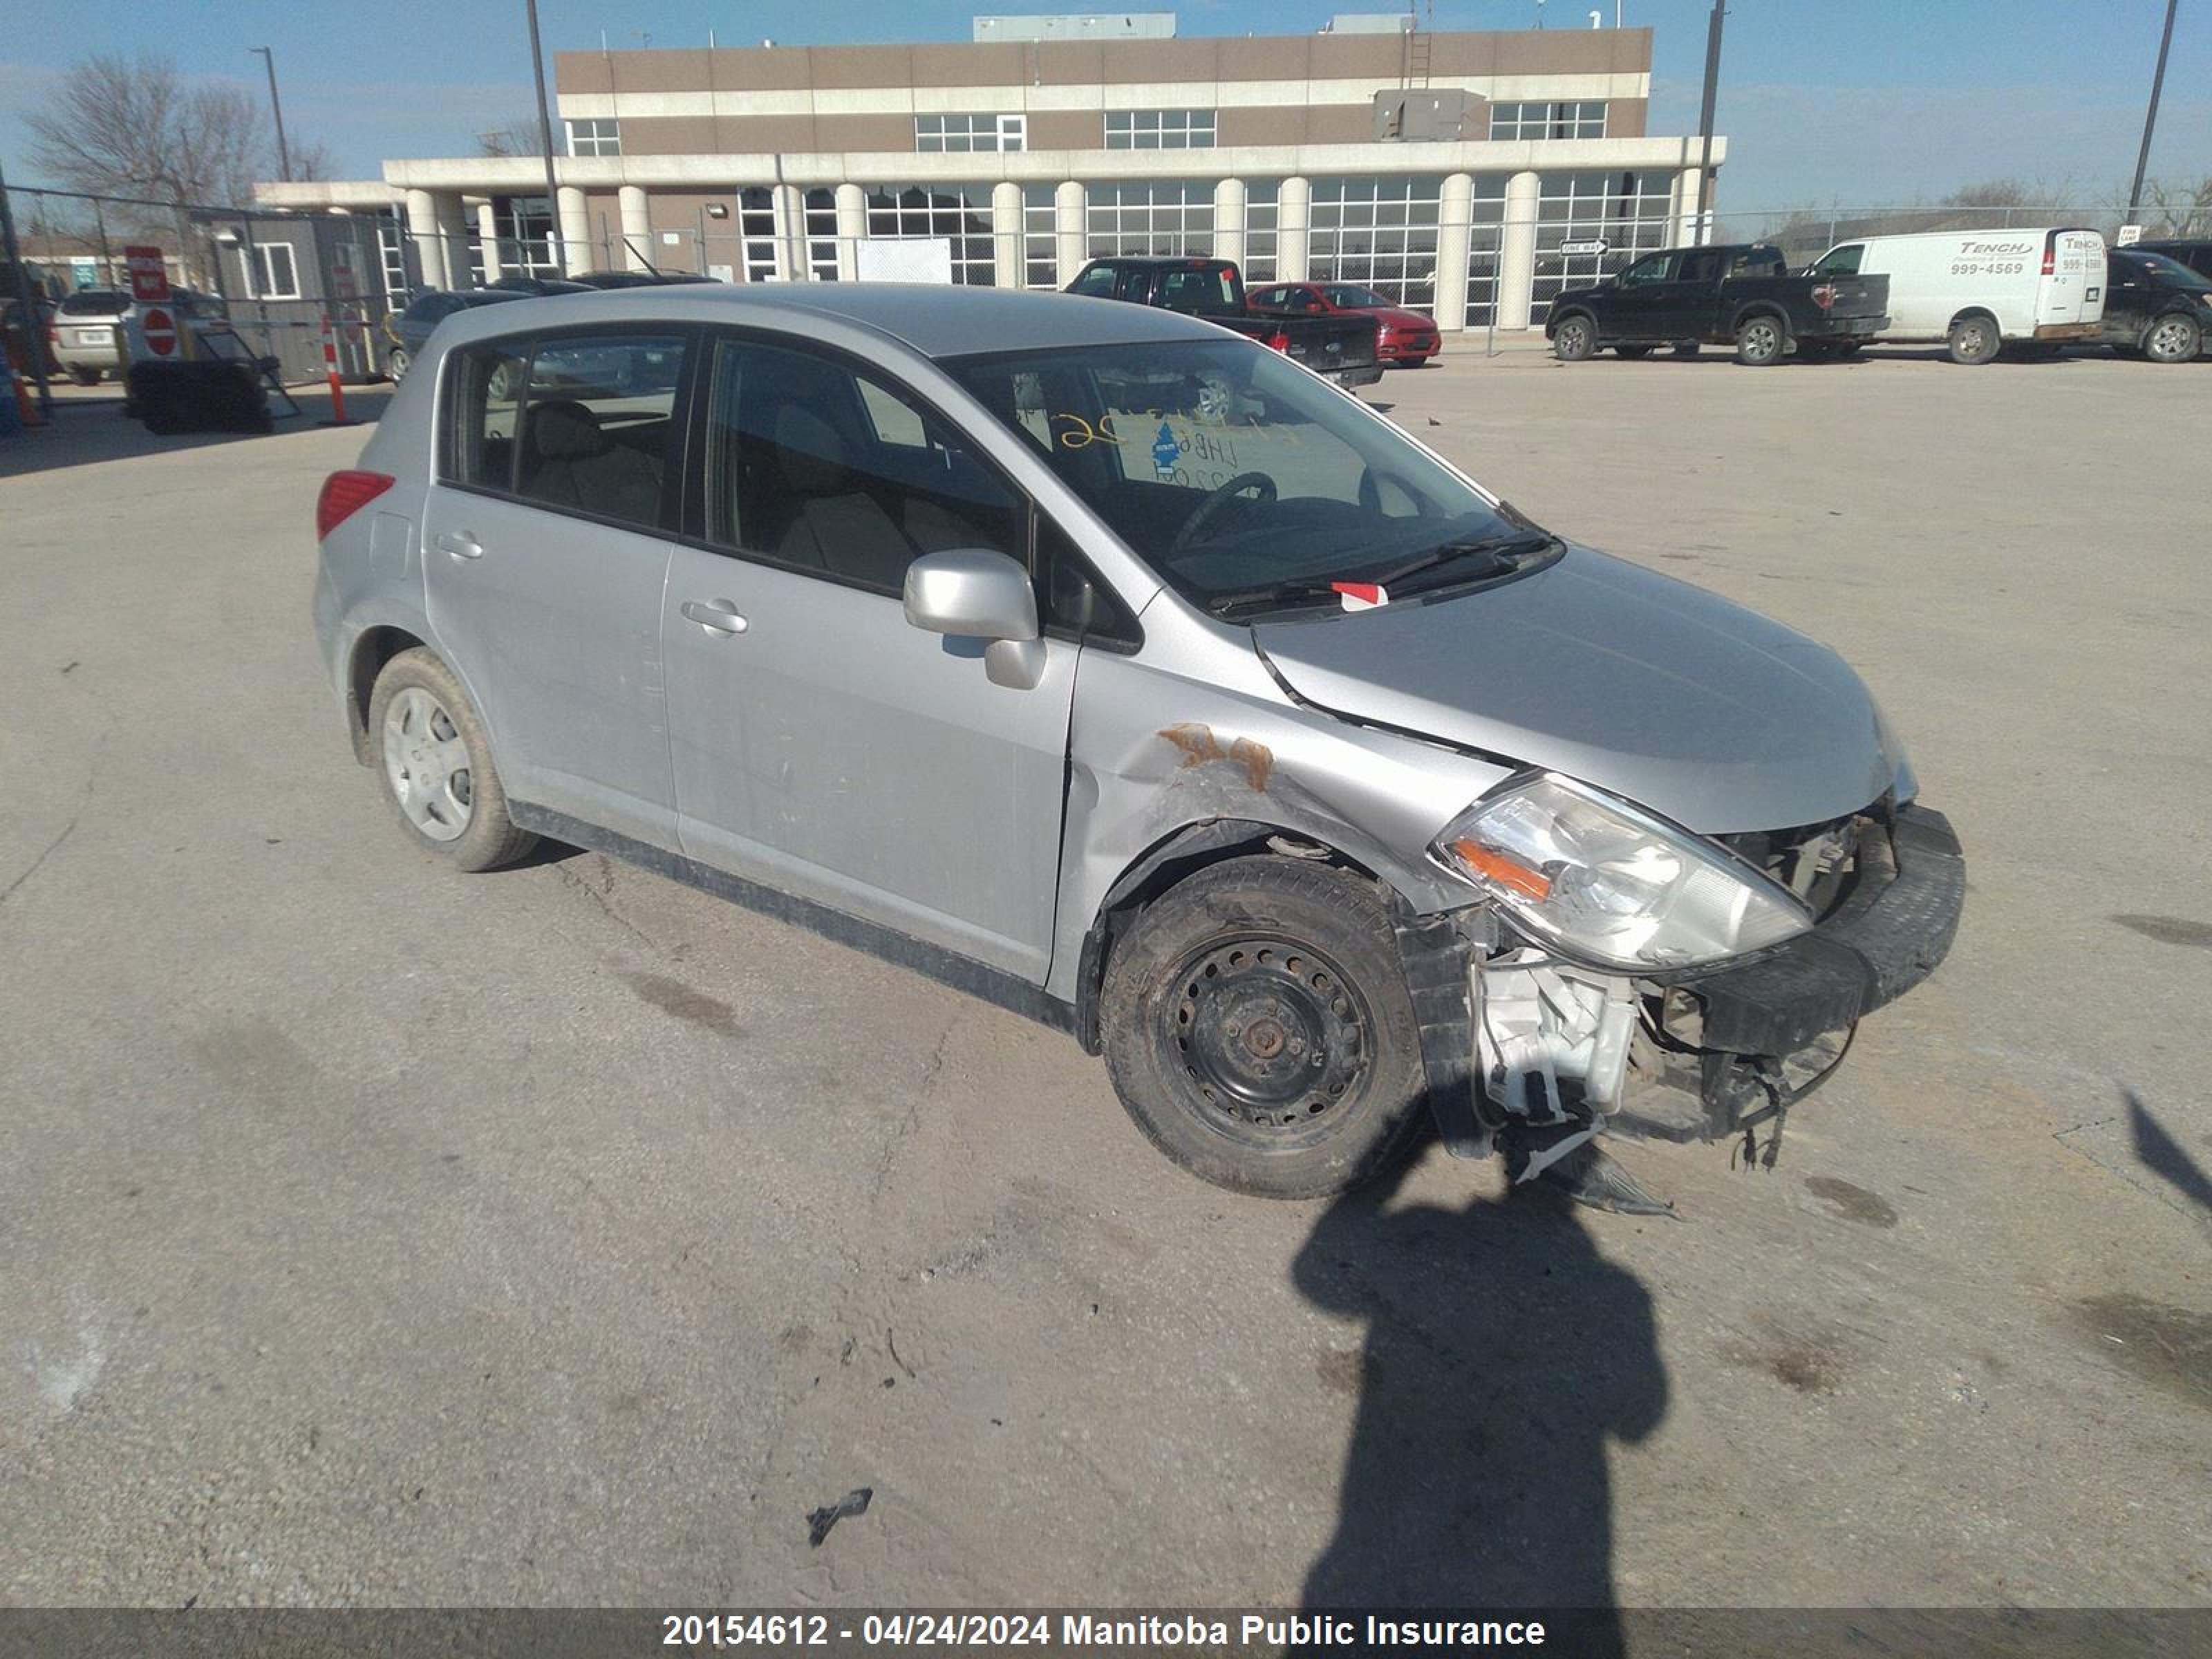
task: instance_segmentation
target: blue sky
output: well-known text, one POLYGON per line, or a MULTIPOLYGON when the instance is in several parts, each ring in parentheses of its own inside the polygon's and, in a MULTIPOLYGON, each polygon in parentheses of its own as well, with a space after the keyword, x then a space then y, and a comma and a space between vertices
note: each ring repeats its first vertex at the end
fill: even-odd
MULTIPOLYGON (((1902 202, 1998 177, 2042 182, 2089 201, 2124 188, 2131 172, 2164 5, 2155 0, 1733 0, 1727 28, 1719 125, 1733 145, 1720 196, 1723 208, 1902 202)), ((345 177, 374 177, 383 156, 472 154, 475 134, 532 109, 522 0, 134 0, 128 6, 30 8, 0 41, 0 149, 11 179, 32 183, 20 118, 60 70, 86 53, 166 41, 185 71, 260 87, 256 44, 276 49, 289 127, 327 143, 345 177)), ((966 40, 974 10, 1080 10, 1080 6, 911 0, 896 8, 811 0, 540 0, 548 51, 611 46, 733 44, 828 44, 882 40, 966 40)), ((2151 172, 2173 180, 2212 173, 2212 0, 2182 0, 2151 172)), ((1708 0, 1623 0, 1626 22, 1656 29, 1652 131, 1688 133, 1696 126, 1708 0)), ((1179 8, 1183 33, 1222 35, 1310 30, 1356 0, 1310 0, 1304 9, 1252 0, 1191 0, 1179 8)), ((1526 27, 1536 17, 1535 0, 1433 0, 1437 28, 1526 27)), ((1589 9, 1613 0, 1547 0, 1547 27, 1587 26, 1589 9)))

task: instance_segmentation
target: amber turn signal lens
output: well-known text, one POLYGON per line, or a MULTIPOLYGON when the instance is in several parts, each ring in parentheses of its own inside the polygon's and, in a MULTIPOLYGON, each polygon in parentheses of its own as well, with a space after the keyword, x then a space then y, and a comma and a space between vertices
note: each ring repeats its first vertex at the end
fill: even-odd
POLYGON ((1548 897, 1552 887, 1548 877, 1479 845, 1472 840, 1462 838, 1453 842, 1453 849, 1469 866, 1496 883, 1539 902, 1548 897))

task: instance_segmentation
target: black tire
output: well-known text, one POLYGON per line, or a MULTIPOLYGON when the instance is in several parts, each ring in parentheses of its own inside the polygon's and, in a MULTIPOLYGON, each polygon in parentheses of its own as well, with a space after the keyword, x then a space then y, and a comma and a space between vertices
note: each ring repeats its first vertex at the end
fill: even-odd
POLYGON ((1554 327, 1553 342, 1555 356, 1561 362, 1583 362, 1591 357, 1598 349, 1598 337, 1594 322, 1587 314, 1575 313, 1561 319, 1554 327))
POLYGON ((1341 868, 1284 858, 1247 856, 1206 867, 1152 902, 1112 952, 1102 991, 1104 1055, 1118 1096, 1140 1131, 1169 1158, 1206 1181, 1238 1193, 1291 1200, 1344 1193, 1383 1172, 1407 1152, 1423 1121, 1425 1080, 1414 1017, 1384 905, 1371 880, 1341 868))
POLYGON ((1632 361, 1640 360, 1649 356, 1654 349, 1652 345, 1646 343, 1638 344, 1632 343, 1615 346, 1616 354, 1623 359, 1632 361))
POLYGON ((82 387, 88 387, 98 385, 102 378, 102 370, 87 366, 72 366, 69 371, 70 377, 76 385, 82 387))
POLYGON ((2154 319, 2144 332, 2142 343, 2142 355, 2152 362, 2172 363, 2193 362, 2203 345, 2202 328, 2194 318, 2180 313, 2169 313, 2154 319))
POLYGON ((401 382, 411 365, 411 356, 404 347, 393 346, 387 350, 386 373, 390 380, 394 386, 401 382))
MULTIPOLYGON (((395 655, 377 675, 368 703, 368 728, 372 761, 380 792, 415 844, 459 870, 473 872, 494 870, 524 855, 535 846, 538 836, 513 824, 482 722, 456 676, 428 649, 417 647, 395 655), (403 799, 401 771, 415 764, 407 752, 455 738, 466 751, 465 791, 447 776, 447 789, 427 792, 444 805, 428 806, 428 814, 446 813, 441 823, 454 834, 433 833, 414 817, 403 799), (419 742, 388 731, 395 705, 410 692, 422 693, 435 713, 419 742), (456 815, 452 803, 465 794, 465 810, 456 815)), ((408 713, 422 706, 410 698, 408 713)))
POLYGON ((1770 367, 1782 362, 1788 354, 1790 342, 1785 321, 1773 313, 1757 313, 1742 320, 1735 334, 1735 361, 1743 366, 1770 367))
POLYGON ((1981 366, 1995 361, 2004 346, 2002 337, 1996 320, 1987 315, 1972 314, 1956 319, 1948 332, 1947 350, 1951 362, 1966 366, 1981 366))

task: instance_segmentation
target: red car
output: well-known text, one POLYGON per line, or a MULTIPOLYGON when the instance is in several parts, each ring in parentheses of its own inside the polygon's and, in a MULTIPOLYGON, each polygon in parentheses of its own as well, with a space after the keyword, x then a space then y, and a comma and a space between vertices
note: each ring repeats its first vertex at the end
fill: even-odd
POLYGON ((1377 356, 1387 366, 1419 368, 1440 349, 1437 325, 1431 316, 1398 306, 1371 289, 1355 284, 1332 283, 1276 283, 1251 290, 1247 296, 1250 310, 1283 314, 1359 314, 1375 316, 1378 324, 1377 356))

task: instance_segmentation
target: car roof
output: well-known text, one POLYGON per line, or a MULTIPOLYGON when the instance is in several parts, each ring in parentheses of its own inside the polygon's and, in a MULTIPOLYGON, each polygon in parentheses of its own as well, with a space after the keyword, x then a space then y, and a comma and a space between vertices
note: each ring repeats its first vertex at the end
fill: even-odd
POLYGON ((489 337, 525 326, 557 327, 604 322, 756 322, 804 333, 811 318, 835 319, 871 330, 933 359, 1056 347, 1222 338, 1224 331, 1213 324, 1163 309, 1102 299, 947 284, 807 283, 804 283, 667 285, 517 300, 527 314, 511 307, 452 319, 455 339, 489 337))

